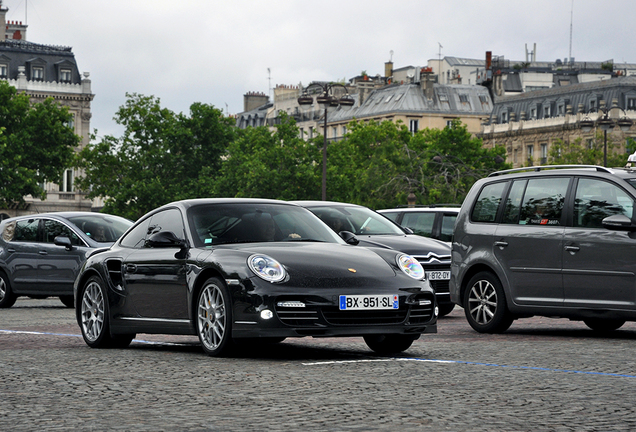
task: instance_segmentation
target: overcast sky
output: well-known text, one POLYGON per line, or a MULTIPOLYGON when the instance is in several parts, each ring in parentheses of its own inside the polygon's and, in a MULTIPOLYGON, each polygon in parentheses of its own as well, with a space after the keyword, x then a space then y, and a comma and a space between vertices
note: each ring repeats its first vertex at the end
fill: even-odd
POLYGON ((440 55, 484 59, 486 50, 511 60, 525 60, 525 46, 537 45, 537 61, 552 61, 570 56, 570 24, 572 15, 571 55, 578 61, 602 61, 613 59, 615 63, 636 63, 636 0, 363 0, 316 1, 268 0, 4 0, 3 5, 9 8, 6 19, 28 23, 27 38, 31 42, 72 47, 80 72, 89 72, 94 95, 91 126, 99 135, 121 135, 121 129, 112 119, 119 106, 124 105, 126 92, 160 97, 162 106, 177 112, 188 112, 192 102, 207 103, 233 114, 243 111, 243 95, 250 90, 270 94, 270 86, 306 84, 314 80, 348 80, 365 70, 371 75, 384 74, 384 62, 392 59, 394 67, 421 66, 440 55))

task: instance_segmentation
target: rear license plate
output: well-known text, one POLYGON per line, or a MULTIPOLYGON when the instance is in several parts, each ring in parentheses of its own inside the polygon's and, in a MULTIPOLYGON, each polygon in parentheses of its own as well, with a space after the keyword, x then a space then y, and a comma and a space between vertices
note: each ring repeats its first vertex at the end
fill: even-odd
POLYGON ((450 271, 426 271, 426 276, 428 280, 449 280, 450 278, 450 271))
POLYGON ((339 310, 365 310, 388 309, 399 309, 399 299, 398 295, 341 295, 339 298, 339 310))

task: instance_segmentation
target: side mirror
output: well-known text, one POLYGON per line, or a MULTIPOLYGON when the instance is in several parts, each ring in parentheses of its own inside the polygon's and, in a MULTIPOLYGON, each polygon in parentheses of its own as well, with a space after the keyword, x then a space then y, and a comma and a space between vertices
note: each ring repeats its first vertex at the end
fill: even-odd
POLYGON ((73 246, 70 239, 68 237, 64 236, 58 236, 54 238, 54 244, 58 246, 62 246, 67 250, 69 251, 73 249, 73 246))
POLYGON ((626 231, 636 231, 636 226, 632 225, 632 220, 623 214, 620 214, 607 217, 602 220, 602 224, 604 228, 611 230, 626 231))
POLYGON ((414 232, 411 228, 403 226, 402 227, 406 234, 414 234, 414 232))
POLYGON ((352 232, 346 231, 341 231, 340 230, 339 235, 347 244, 354 245, 358 245, 359 241, 356 236, 352 232))
POLYGON ((187 241, 184 239, 179 239, 173 232, 169 231, 162 231, 152 235, 150 238, 146 240, 146 244, 150 247, 155 248, 164 248, 177 247, 184 250, 187 246, 187 241))

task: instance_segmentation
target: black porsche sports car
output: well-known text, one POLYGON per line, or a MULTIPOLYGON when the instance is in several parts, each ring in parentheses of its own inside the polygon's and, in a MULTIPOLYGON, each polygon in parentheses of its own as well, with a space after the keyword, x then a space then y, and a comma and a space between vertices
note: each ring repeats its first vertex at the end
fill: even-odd
POLYGON ((226 354, 236 340, 244 339, 277 342, 289 337, 317 337, 362 336, 369 347, 379 353, 394 353, 404 351, 423 333, 435 333, 438 311, 434 293, 419 262, 408 255, 391 249, 354 247, 349 245, 311 212, 297 205, 281 201, 257 199, 200 199, 175 202, 156 209, 139 219, 110 249, 94 255, 87 260, 75 282, 76 317, 85 341, 91 347, 126 347, 138 333, 189 334, 198 336, 205 352, 210 355, 226 354))

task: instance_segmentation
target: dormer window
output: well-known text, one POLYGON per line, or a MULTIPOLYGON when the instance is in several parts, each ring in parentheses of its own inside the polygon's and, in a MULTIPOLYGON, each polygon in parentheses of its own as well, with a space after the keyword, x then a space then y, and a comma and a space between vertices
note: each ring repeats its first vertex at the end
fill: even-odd
POLYGON ((501 123, 504 124, 508 122, 508 112, 505 112, 505 111, 501 113, 501 123))
POLYGON ((31 74, 32 81, 33 80, 43 80, 44 78, 44 68, 42 67, 32 67, 31 74))
POLYGON ((6 64, 0 64, 0 78, 5 79, 8 77, 8 68, 6 64))
POLYGON ((60 69, 59 76, 60 74, 59 81, 62 82, 71 82, 71 76, 72 78, 71 70, 69 69, 60 69))

